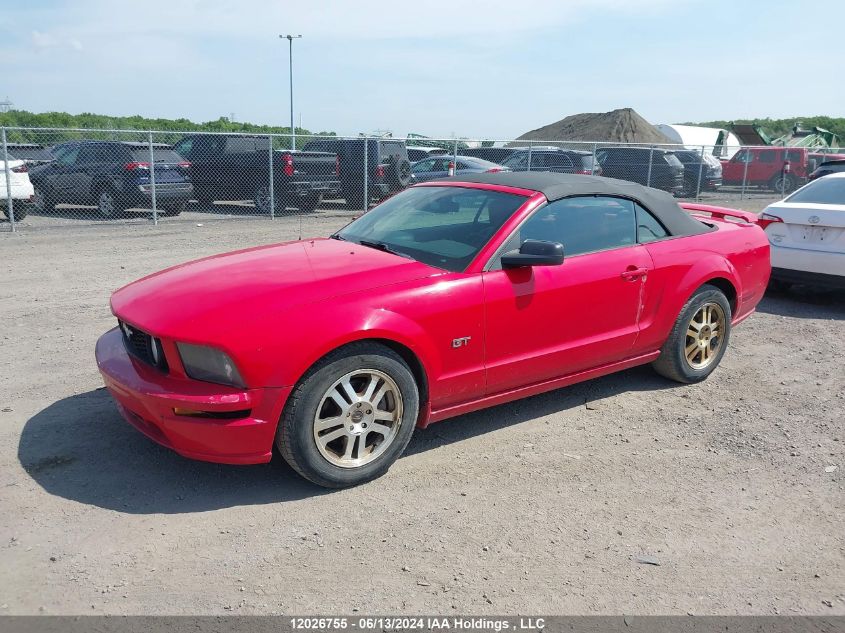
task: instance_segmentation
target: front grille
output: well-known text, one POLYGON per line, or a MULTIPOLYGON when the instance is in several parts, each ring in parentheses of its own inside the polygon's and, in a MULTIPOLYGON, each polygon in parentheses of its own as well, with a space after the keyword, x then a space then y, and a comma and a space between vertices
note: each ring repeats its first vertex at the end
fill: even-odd
POLYGON ((125 346, 129 354, 145 363, 162 371, 167 372, 168 368, 160 340, 154 338, 149 334, 122 321, 118 321, 125 346))

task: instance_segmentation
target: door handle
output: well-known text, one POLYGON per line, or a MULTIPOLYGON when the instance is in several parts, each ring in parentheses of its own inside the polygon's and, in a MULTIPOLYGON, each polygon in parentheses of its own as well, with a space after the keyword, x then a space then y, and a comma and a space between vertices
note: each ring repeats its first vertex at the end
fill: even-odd
POLYGON ((620 274, 623 280, 630 281, 634 281, 641 277, 646 277, 648 270, 647 268, 637 267, 631 267, 620 274))

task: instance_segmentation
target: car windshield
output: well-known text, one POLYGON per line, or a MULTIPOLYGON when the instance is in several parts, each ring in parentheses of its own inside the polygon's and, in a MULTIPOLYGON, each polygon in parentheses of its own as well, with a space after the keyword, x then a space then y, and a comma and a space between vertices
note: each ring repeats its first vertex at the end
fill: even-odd
MULTIPOLYGON (((185 160, 172 149, 168 148, 154 146, 153 151, 155 162, 178 163, 185 160)), ((148 162, 150 155, 148 148, 132 148, 132 154, 133 160, 141 162, 148 162)))
POLYGON ((463 271, 502 225, 526 200, 525 196, 473 188, 424 186, 407 189, 384 202, 338 232, 333 237, 397 253, 435 267, 455 272, 463 271))
POLYGON ((822 204, 845 205, 845 178, 837 177, 824 177, 812 182, 787 198, 784 202, 795 203, 809 203, 822 204))

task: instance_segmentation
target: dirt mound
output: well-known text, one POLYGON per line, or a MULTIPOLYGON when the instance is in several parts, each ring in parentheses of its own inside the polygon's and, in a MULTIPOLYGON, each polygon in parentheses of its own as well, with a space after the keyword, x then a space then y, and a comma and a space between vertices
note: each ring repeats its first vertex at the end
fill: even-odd
POLYGON ((528 132, 518 137, 517 141, 592 141, 622 143, 668 144, 671 140, 649 123, 631 108, 623 108, 605 113, 584 113, 569 116, 559 121, 528 132))

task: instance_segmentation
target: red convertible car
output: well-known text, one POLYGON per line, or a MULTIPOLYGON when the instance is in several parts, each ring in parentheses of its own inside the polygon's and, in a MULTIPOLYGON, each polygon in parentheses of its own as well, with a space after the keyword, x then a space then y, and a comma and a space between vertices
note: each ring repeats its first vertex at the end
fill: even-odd
POLYGON ((717 367, 728 345, 731 328, 751 314, 764 293, 770 273, 768 241, 754 214, 689 204, 683 210, 670 195, 635 184, 600 177, 543 173, 496 173, 462 177, 416 185, 383 202, 330 237, 252 248, 183 264, 138 280, 115 292, 110 303, 119 325, 99 338, 95 355, 106 384, 126 419, 147 436, 189 458, 246 465, 270 460, 274 443, 293 468, 313 482, 330 488, 354 485, 382 475, 404 450, 415 427, 646 363, 670 379, 686 383, 703 380, 717 367))

